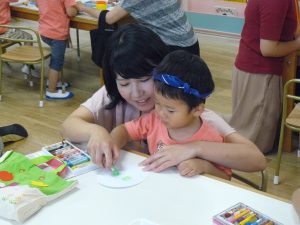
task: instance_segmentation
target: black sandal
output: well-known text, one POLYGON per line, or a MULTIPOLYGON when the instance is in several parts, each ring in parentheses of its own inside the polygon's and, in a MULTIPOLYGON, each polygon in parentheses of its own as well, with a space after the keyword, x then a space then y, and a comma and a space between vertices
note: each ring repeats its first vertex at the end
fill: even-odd
POLYGON ((26 130, 22 125, 18 124, 11 124, 13 125, 3 126, 5 127, 0 127, 0 136, 2 139, 3 143, 9 142, 13 142, 18 141, 27 137, 28 135, 27 131, 26 130))

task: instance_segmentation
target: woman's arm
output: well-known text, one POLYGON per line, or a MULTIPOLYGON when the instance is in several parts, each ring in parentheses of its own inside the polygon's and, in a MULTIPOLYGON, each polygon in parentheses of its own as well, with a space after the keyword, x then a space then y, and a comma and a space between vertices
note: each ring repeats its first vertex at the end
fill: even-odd
POLYGON ((260 40, 260 48, 261 52, 264 57, 282 57, 286 56, 295 51, 299 49, 300 49, 300 36, 298 36, 295 40, 284 42, 267 40, 263 39, 260 40))
POLYGON ((62 129, 61 133, 63 137, 75 142, 87 142, 95 131, 95 129, 97 133, 97 129, 99 129, 99 133, 102 127, 97 125, 94 123, 94 119, 92 113, 86 108, 83 106, 78 107, 75 111, 71 113, 63 123, 62 125, 62 129))
POLYGON ((204 142, 194 143, 194 152, 196 153, 196 157, 202 158, 215 163, 234 169, 247 172, 251 172, 264 170, 266 167, 266 160, 264 156, 261 151, 257 148, 255 144, 238 133, 234 132, 225 137, 224 143, 204 142))
POLYGON ((185 160, 195 158, 199 158, 234 169, 247 172, 259 171, 265 169, 266 165, 266 160, 264 156, 260 151, 253 143, 236 132, 234 132, 225 137, 225 143, 200 141, 194 142, 183 145, 164 146, 163 150, 151 156, 140 164, 145 167, 146 170, 150 170, 155 172, 159 172, 165 169, 176 165, 185 160))
POLYGON ((113 164, 117 161, 119 157, 119 152, 117 148, 112 147, 112 142, 111 137, 107 130, 103 127, 94 123, 94 119, 92 114, 89 110, 82 106, 81 106, 73 112, 62 124, 62 133, 63 137, 75 142, 87 142, 87 149, 91 157, 93 162, 101 167, 109 168, 113 164))

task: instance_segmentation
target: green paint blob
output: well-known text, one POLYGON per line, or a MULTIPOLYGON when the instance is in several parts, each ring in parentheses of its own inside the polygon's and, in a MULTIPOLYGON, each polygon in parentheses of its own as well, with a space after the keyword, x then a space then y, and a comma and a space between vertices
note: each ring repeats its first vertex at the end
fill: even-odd
POLYGON ((132 179, 130 176, 125 176, 121 178, 123 179, 121 180, 128 181, 132 179))

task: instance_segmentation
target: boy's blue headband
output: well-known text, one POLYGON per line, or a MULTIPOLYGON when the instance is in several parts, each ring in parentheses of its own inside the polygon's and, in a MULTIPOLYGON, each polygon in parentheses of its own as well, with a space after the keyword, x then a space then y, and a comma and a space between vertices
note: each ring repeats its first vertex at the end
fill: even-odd
POLYGON ((202 99, 206 99, 212 92, 208 93, 201 93, 197 90, 191 87, 188 83, 184 82, 180 79, 178 77, 167 74, 155 74, 154 76, 154 80, 157 80, 168 85, 176 88, 183 89, 184 93, 196 96, 197 97, 202 99))

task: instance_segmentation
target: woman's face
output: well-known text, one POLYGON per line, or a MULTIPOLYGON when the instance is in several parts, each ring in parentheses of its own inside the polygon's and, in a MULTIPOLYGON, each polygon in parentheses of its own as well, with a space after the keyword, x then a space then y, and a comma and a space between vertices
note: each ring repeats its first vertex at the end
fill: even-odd
POLYGON ((138 79, 126 79, 118 75, 116 79, 117 86, 120 94, 127 102, 135 107, 139 110, 143 112, 148 112, 154 109, 154 85, 153 78, 150 76, 145 76, 138 79))

